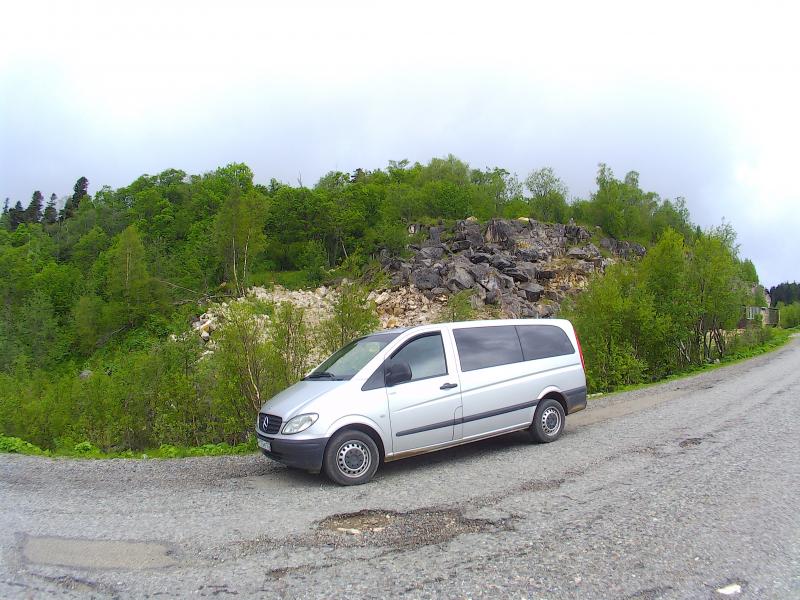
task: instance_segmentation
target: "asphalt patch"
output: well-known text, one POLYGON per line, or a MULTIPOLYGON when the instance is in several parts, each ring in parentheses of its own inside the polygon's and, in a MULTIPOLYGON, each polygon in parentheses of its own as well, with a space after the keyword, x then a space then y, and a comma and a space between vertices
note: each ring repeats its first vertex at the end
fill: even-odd
POLYGON ((29 562, 39 564, 83 568, 116 569, 144 569, 168 567, 177 564, 176 560, 169 555, 169 549, 165 545, 148 542, 94 540, 71 538, 30 536, 25 540, 22 550, 23 557, 29 562))

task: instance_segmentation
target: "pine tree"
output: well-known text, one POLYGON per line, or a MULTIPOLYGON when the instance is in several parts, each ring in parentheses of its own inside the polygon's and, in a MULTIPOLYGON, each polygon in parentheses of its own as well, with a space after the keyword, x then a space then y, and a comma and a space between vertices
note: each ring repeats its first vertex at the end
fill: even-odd
POLYGON ((47 224, 52 224, 56 222, 58 216, 58 212, 55 206, 57 198, 56 194, 52 193, 44 211, 43 216, 43 221, 47 224))
POLYGON ((24 222, 29 223, 38 223, 42 217, 42 207, 43 195, 38 189, 33 193, 31 201, 24 213, 23 218, 24 222))
POLYGON ((10 209, 8 213, 9 221, 9 226, 12 231, 16 229, 24 220, 24 214, 25 212, 22 206, 20 201, 17 201, 13 208, 10 209))
POLYGON ((81 200, 88 195, 87 191, 89 183, 88 179, 85 177, 80 177, 77 181, 73 188, 74 192, 72 196, 67 200, 61 214, 63 219, 71 218, 77 211, 80 205, 81 200))

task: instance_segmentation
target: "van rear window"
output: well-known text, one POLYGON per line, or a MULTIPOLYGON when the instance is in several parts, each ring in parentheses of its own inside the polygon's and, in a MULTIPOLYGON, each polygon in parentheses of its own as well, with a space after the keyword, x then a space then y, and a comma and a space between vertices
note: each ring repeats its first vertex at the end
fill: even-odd
POLYGON ((551 325, 532 325, 530 326, 517 326, 517 330, 522 347, 524 360, 532 360, 572 354, 576 351, 566 333, 559 327, 551 325))
POLYGON ((523 356, 519 338, 514 326, 491 326, 487 327, 458 328, 453 331, 463 372, 519 362, 523 361, 523 356))

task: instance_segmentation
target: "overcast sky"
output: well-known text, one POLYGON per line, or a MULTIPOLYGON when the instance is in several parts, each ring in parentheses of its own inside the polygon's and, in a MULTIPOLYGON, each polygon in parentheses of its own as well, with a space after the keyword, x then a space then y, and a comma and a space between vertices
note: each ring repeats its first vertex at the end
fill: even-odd
POLYGON ((707 228, 727 219, 738 232, 742 255, 752 258, 765 285, 800 279, 800 173, 800 36, 796 33, 800 11, 790 2, 665 2, 657 9, 644 2, 452 3, 296 2, 270 6, 263 2, 5 2, 0 9, 0 197, 28 203, 33 190, 67 195, 78 177, 87 176, 92 193, 104 184, 119 188, 143 174, 174 168, 198 174, 232 162, 247 162, 260 183, 272 178, 311 185, 326 171, 383 168, 390 159, 420 161, 452 153, 476 167, 502 166, 523 176, 533 168, 552 166, 578 198, 592 193, 598 162, 607 162, 618 177, 636 169, 642 186, 665 197, 685 196, 694 221, 707 228))

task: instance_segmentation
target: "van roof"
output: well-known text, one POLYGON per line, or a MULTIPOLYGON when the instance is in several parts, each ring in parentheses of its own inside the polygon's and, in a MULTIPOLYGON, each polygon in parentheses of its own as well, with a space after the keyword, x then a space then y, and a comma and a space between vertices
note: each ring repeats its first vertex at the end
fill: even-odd
POLYGON ((400 334, 419 327, 424 327, 437 325, 460 326, 470 326, 474 327, 483 326, 516 325, 549 325, 563 326, 570 322, 565 319, 555 319, 549 318, 545 319, 531 318, 525 319, 494 319, 450 322, 422 324, 413 326, 401 327, 387 329, 376 331, 369 335, 390 334, 388 333, 400 334))

